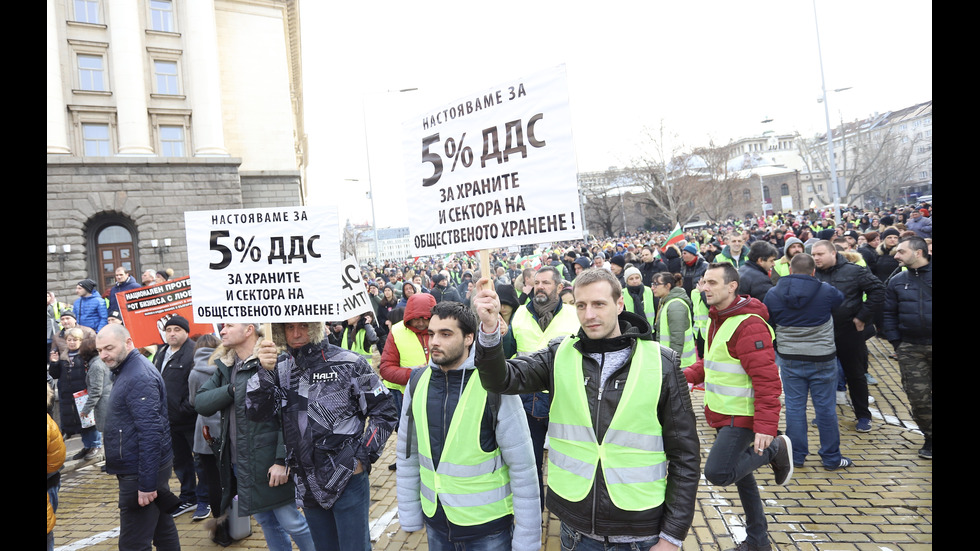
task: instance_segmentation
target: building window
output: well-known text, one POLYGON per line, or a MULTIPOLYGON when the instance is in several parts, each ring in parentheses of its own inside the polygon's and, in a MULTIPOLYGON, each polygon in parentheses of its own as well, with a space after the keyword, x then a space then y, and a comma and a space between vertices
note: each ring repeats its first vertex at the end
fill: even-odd
POLYGON ((182 126, 160 126, 160 155, 166 157, 181 157, 185 156, 184 129, 182 126))
POLYGON ((111 156, 111 144, 108 124, 82 124, 82 135, 84 156, 111 156))
POLYGON ((78 22, 95 24, 99 23, 99 0, 74 0, 74 20, 78 22))
POLYGON ((150 0, 151 30, 166 32, 174 32, 173 2, 169 0, 150 0))
POLYGON ((104 78, 104 61, 102 56, 88 55, 77 55, 79 78, 79 87, 81 90, 94 91, 105 91, 104 78))
POLYGON ((784 183, 780 185, 780 192, 782 196, 788 196, 790 195, 789 188, 788 184, 784 183))
POLYGON ((743 190, 743 199, 747 201, 750 200, 751 200, 751 194, 749 190, 743 190))
POLYGON ((167 95, 179 95, 177 68, 177 63, 174 61, 154 60, 154 70, 156 85, 156 93, 167 95))

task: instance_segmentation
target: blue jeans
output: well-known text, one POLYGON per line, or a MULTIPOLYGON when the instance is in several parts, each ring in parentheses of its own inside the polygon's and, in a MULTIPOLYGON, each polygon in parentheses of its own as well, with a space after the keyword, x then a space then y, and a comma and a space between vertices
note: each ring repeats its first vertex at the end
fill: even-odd
POLYGON ((653 536, 649 539, 641 541, 626 543, 607 543, 587 537, 577 532, 570 528, 563 522, 560 528, 560 536, 561 550, 566 551, 646 551, 659 542, 659 536, 653 536))
POLYGON ((325 509, 317 505, 303 507, 317 551, 367 551, 371 550, 369 519, 370 497, 370 486, 368 473, 365 471, 351 477, 347 486, 330 509, 325 509))
POLYGON ((786 359, 777 354, 776 362, 779 367, 785 398, 786 434, 792 442, 794 464, 802 465, 808 453, 807 426, 806 410, 808 395, 812 398, 820 442, 819 454, 825 467, 838 467, 841 459, 839 430, 836 406, 836 387, 838 379, 838 364, 836 360, 814 362, 786 359))
POLYGON ((473 540, 462 542, 454 542, 434 530, 426 530, 429 551, 510 551, 512 542, 513 526, 509 529, 501 530, 473 540))
POLYGON ((752 471, 772 461, 773 449, 770 445, 760 456, 753 450, 755 434, 751 429, 731 426, 718 429, 715 442, 704 465, 704 475, 710 484, 722 486, 736 485, 744 513, 748 543, 759 546, 768 544, 767 523, 759 490, 752 471))
POLYGON ((102 447, 102 442, 101 433, 93 426, 81 430, 81 437, 83 448, 89 449, 100 448, 102 447))
POLYGON ((300 551, 316 551, 310 529, 306 519, 294 504, 288 504, 271 510, 252 514, 262 528, 264 536, 270 551, 291 551, 290 535, 300 551))

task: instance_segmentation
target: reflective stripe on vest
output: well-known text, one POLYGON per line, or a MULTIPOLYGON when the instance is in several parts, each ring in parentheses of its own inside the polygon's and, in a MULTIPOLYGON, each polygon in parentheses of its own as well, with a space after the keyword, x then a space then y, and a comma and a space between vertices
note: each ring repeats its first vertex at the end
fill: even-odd
POLYGON ((662 381, 660 347, 652 341, 638 341, 621 399, 600 444, 597 440, 583 382, 582 354, 573 347, 578 337, 569 337, 562 342, 555 355, 554 370, 555 389, 551 405, 548 433, 549 443, 547 480, 549 489, 568 501, 575 502, 583 500, 593 488, 597 471, 601 462, 602 474, 612 503, 622 510, 641 511, 657 507, 664 502, 667 473, 661 426, 656 414, 662 381))
MULTIPOLYGON (((391 332, 395 346, 399 354, 399 363, 400 367, 411 367, 424 366, 429 363, 417 334, 410 327, 406 326, 404 320, 397 323, 392 327, 391 332)), ((406 386, 383 380, 383 384, 389 388, 404 392, 406 386)))
POLYGON ((418 434, 418 445, 421 505, 426 517, 434 517, 438 502, 442 503, 447 519, 458 526, 480 525, 513 513, 513 506, 508 467, 503 462, 499 448, 487 453, 481 449, 479 435, 488 394, 480 382, 478 370, 473 371, 459 400, 449 425, 438 467, 434 467, 431 450, 427 414, 427 398, 431 369, 425 369, 413 393, 412 409, 418 434))
POLYGON ((670 304, 676 301, 680 301, 687 315, 688 328, 684 333, 683 351, 680 355, 680 366, 682 369, 695 363, 697 359, 694 338, 694 332, 690 308, 687 305, 681 298, 675 297, 661 303, 660 311, 657 315, 660 317, 658 325, 658 337, 661 345, 668 348, 670 347, 670 331, 668 325, 667 309, 670 304))
POLYGON ((580 327, 578 317, 574 310, 568 305, 564 305, 552 319, 544 332, 541 328, 528 309, 534 306, 529 304, 518 308, 514 313, 511 320, 511 330, 515 336, 517 355, 530 353, 547 347, 552 339, 557 337, 576 334, 580 327))
POLYGON ((691 292, 691 297, 693 305, 693 323, 696 335, 707 335, 706 330, 709 320, 709 307, 702 299, 701 294, 696 287, 691 292))
POLYGON ((353 351, 365 357, 365 358, 370 366, 372 359, 372 352, 364 350, 364 338, 366 331, 362 328, 355 333, 353 345, 348 344, 349 342, 348 336, 350 330, 350 326, 346 326, 344 330, 341 341, 342 348, 353 351))
MULTIPOLYGON (((644 308, 644 315, 648 323, 653 327, 655 322, 656 313, 653 308, 654 304, 653 295, 650 287, 644 286, 642 299, 644 308)), ((626 288, 624 288, 622 293, 626 310, 630 312, 637 313, 634 309, 634 303, 633 298, 626 288)))
MULTIPOLYGON (((740 324, 751 316, 762 318, 755 314, 744 314, 727 318, 718 329, 706 351, 704 360, 705 378, 705 403, 713 412, 726 415, 754 416, 754 392, 751 379, 746 373, 738 360, 730 355, 727 344, 740 324)), ((775 338, 772 328, 767 324, 771 337, 775 338)))

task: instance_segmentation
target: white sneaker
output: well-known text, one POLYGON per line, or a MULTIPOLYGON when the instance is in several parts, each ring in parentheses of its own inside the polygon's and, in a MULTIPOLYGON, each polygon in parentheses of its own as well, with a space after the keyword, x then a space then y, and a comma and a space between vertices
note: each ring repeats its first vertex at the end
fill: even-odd
POLYGON ((875 402, 875 398, 874 397, 869 395, 868 398, 868 402, 869 404, 873 404, 875 402))
POLYGON ((847 395, 846 391, 836 391, 836 401, 837 405, 847 405, 847 395))

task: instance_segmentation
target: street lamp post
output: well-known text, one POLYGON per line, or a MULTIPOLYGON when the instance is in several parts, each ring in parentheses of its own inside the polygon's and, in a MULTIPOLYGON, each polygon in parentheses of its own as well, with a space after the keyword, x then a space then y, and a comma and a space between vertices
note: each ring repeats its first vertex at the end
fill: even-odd
POLYGON ((840 205, 840 197, 833 149, 832 134, 832 130, 830 124, 828 103, 822 60, 822 52, 820 44, 820 39, 815 0, 813 0, 814 16, 818 49, 818 57, 821 75, 822 101, 824 105, 827 134, 827 139, 828 153, 831 175, 831 184, 833 189, 835 220, 835 225, 841 223, 842 219, 840 205))
MULTIPOLYGON (((372 220, 374 239, 374 249, 375 261, 379 266, 381 262, 379 251, 379 242, 378 229, 375 214, 375 209, 371 176, 371 168, 367 129, 366 108, 364 100, 362 96, 362 117, 364 129, 367 166, 368 182, 369 187, 368 194, 371 202, 372 220)), ((406 92, 417 91, 419 88, 404 88, 397 90, 386 90, 386 93, 402 93, 406 92)))

